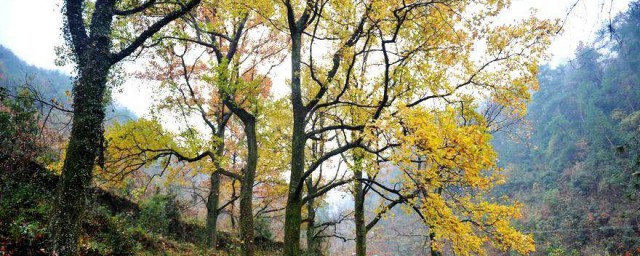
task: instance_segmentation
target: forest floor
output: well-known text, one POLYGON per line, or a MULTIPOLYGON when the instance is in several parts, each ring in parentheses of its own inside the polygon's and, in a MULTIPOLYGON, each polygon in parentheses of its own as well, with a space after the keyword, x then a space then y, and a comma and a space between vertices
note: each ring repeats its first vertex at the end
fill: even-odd
MULTIPOLYGON (((83 231, 80 241, 80 255, 235 255, 239 253, 240 241, 235 236, 225 232, 219 232, 217 250, 208 249, 204 244, 205 229, 202 225, 186 222, 177 215, 166 214, 166 207, 152 207, 140 205, 100 189, 93 189, 92 202, 88 209, 82 225, 83 231)), ((29 171, 10 171, 0 170, 0 255, 47 255, 51 253, 46 230, 50 213, 53 209, 53 197, 58 177, 39 165, 33 163, 29 171)), ((257 255, 275 255, 282 248, 282 244, 263 237, 256 237, 257 255)), ((167 206, 166 202, 159 200, 161 206, 167 206)))

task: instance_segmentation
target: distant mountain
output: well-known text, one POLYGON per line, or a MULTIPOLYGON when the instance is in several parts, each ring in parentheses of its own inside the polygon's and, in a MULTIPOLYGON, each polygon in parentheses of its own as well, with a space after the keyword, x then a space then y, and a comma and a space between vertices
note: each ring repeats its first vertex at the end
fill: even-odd
POLYGON ((30 80, 35 89, 44 96, 51 98, 55 98, 66 103, 68 99, 64 92, 71 90, 71 78, 57 71, 39 68, 28 64, 19 58, 6 47, 0 45, 0 86, 13 90, 25 84, 25 81, 30 80))
MULTIPOLYGON (((68 109, 71 109, 71 99, 69 95, 71 95, 73 78, 58 71, 45 69, 30 65, 18 57, 10 50, 0 44, 0 87, 3 87, 14 93, 20 88, 24 87, 25 83, 29 81, 30 87, 39 93, 41 98, 48 101, 54 99, 68 109)), ((133 112, 124 107, 114 106, 112 104, 106 108, 107 120, 125 120, 138 118, 133 112)))

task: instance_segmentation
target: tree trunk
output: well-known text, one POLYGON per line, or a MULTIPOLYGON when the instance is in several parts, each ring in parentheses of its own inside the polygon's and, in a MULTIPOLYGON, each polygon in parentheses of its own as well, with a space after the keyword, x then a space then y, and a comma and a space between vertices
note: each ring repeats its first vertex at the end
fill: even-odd
POLYGON ((356 179, 354 183, 354 219, 356 230, 356 256, 366 256, 366 234, 367 232, 365 224, 364 201, 365 200, 364 196, 363 185, 361 179, 363 178, 362 167, 362 157, 356 154, 354 157, 354 178, 356 179))
POLYGON ((86 66, 81 67, 80 76, 74 85, 74 112, 72 129, 60 180, 58 185, 57 198, 52 219, 51 229, 54 251, 60 255, 77 255, 78 240, 81 230, 81 224, 88 200, 92 177, 92 171, 101 149, 102 131, 102 124, 105 116, 103 106, 108 70, 109 65, 97 58, 86 66))
POLYGON ((257 147, 257 137, 255 123, 255 119, 249 117, 249 120, 243 120, 245 135, 246 133, 248 153, 246 169, 243 175, 243 180, 241 184, 240 199, 240 235, 242 242, 241 248, 243 256, 250 256, 254 255, 254 236, 253 213, 252 207, 253 189, 257 165, 258 156, 257 147))
POLYGON ((73 101, 74 115, 72 121, 72 128, 60 180, 58 184, 55 206, 50 225, 50 231, 52 235, 53 250, 60 255, 76 255, 82 223, 89 197, 89 190, 92 180, 92 172, 97 158, 101 151, 102 147, 104 112, 104 96, 106 89, 107 78, 111 64, 110 56, 112 23, 111 9, 114 3, 109 1, 97 1, 91 24, 91 37, 87 38, 84 29, 82 21, 82 3, 77 1, 65 1, 65 16, 77 63, 78 77, 73 86, 73 101))
POLYGON ((218 208, 219 208, 220 178, 220 171, 222 168, 220 162, 224 154, 224 139, 226 128, 226 122, 223 116, 225 114, 221 113, 217 121, 218 128, 216 134, 217 138, 221 140, 220 144, 216 147, 216 157, 215 162, 216 172, 212 173, 210 179, 211 182, 210 187, 210 192, 208 196, 207 209, 206 229, 207 231, 207 246, 215 251, 217 247, 217 221, 219 214, 218 208))
MULTIPOLYGON (((321 250, 319 240, 314 236, 316 235, 315 228, 315 216, 316 214, 314 206, 315 201, 313 197, 306 203, 307 209, 307 217, 308 221, 307 232, 307 250, 308 254, 317 256, 321 255, 321 250)), ((313 185, 313 180, 310 176, 307 181, 308 194, 316 194, 315 188, 313 185)))
POLYGON ((208 196, 207 207, 206 228, 207 234, 207 238, 206 243, 209 248, 216 249, 217 247, 217 226, 218 212, 219 202, 220 180, 220 173, 216 172, 211 175, 210 179, 211 181, 210 188, 210 192, 208 196))
POLYGON ((232 230, 236 230, 236 220, 234 215, 235 213, 235 203, 233 203, 229 206, 231 206, 231 210, 229 212, 230 218, 232 229, 232 230))
MULTIPOLYGON (((298 198, 292 198, 295 196, 289 193, 289 198, 287 202, 285 216, 285 223, 284 246, 284 255, 290 256, 294 256, 299 255, 300 237, 301 211, 301 200, 298 198)), ((296 182, 291 181, 290 187, 296 182)))
POLYGON ((301 67, 301 33, 292 33, 292 78, 291 82, 292 90, 291 98, 292 102, 293 114, 292 149, 291 154, 291 170, 288 195, 285 216, 284 255, 291 256, 298 256, 300 253, 300 241, 301 209, 302 205, 301 192, 297 190, 304 172, 306 135, 304 130, 305 124, 306 111, 302 102, 300 73, 301 67))

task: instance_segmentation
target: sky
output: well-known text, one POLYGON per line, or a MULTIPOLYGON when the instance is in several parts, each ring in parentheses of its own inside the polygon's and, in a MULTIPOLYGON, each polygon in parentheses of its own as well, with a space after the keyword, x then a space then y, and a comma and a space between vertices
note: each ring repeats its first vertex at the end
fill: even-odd
MULTIPOLYGON (((0 0, 0 44, 12 50, 18 57, 35 66, 50 69, 56 69, 66 73, 71 73, 72 67, 59 67, 55 65, 55 47, 62 45, 62 15, 60 9, 62 0, 0 0)), ((512 6, 501 18, 504 22, 508 22, 529 17, 532 13, 541 18, 556 18, 563 19, 567 17, 563 33, 555 38, 550 50, 552 56, 548 63, 553 66, 569 60, 573 57, 573 53, 580 41, 589 42, 601 26, 601 22, 606 21, 612 16, 625 10, 630 0, 512 0, 512 6), (578 1, 568 17, 566 12, 578 1)), ((137 116, 144 116, 151 104, 152 85, 140 80, 128 79, 120 90, 115 92, 114 96, 116 104, 130 108, 137 116)))
POLYGON ((62 18, 60 7, 61 0, 0 0, 0 44, 12 50, 16 55, 30 64, 49 69, 60 69, 53 64, 56 57, 54 47, 62 44, 61 34, 62 18))

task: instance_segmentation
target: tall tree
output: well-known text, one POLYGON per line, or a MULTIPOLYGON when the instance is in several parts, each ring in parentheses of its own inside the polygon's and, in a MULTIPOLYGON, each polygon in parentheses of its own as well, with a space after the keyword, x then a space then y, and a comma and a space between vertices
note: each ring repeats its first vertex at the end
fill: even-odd
MULTIPOLYGON (((263 114, 262 110, 265 104, 260 99, 265 99, 269 92, 271 83, 267 77, 258 71, 262 68, 267 68, 268 72, 272 66, 281 62, 285 44, 278 42, 272 31, 266 29, 264 21, 257 13, 265 8, 256 3, 247 5, 233 1, 228 2, 206 1, 198 8, 197 12, 184 18, 174 26, 174 33, 166 35, 163 38, 175 40, 184 45, 199 46, 203 56, 210 64, 208 74, 199 76, 200 82, 206 83, 210 90, 217 90, 220 101, 242 124, 246 150, 242 172, 238 177, 240 181, 240 234, 242 242, 242 255, 254 255, 253 194, 258 164, 258 118, 263 114)), ((207 97, 193 98, 195 104, 203 104, 207 97)), ((204 107, 198 107, 203 116, 207 115, 204 107)), ((185 91, 193 96, 195 90, 185 91)))
MULTIPOLYGON (((552 22, 532 18, 516 25, 495 27, 489 21, 508 5, 504 1, 310 1, 277 1, 281 13, 272 19, 277 28, 285 28, 291 43, 291 95, 293 124, 290 179, 285 221, 285 255, 298 255, 300 250, 300 231, 304 182, 329 160, 349 150, 361 148, 370 153, 379 154, 400 142, 409 143, 413 141, 385 141, 385 137, 373 138, 369 136, 379 122, 396 122, 403 109, 410 109, 428 105, 433 108, 448 105, 463 112, 470 111, 460 102, 471 101, 489 95, 498 102, 521 109, 529 95, 528 90, 535 85, 536 61, 549 42, 549 38, 557 29, 552 22), (309 161, 306 156, 307 141, 317 139, 321 133, 332 134, 338 146, 327 150, 323 156, 309 161), (334 114, 331 122, 324 122, 324 126, 309 130, 313 115, 319 112, 334 114), (360 108, 365 117, 354 123, 345 122, 343 109, 360 108), (362 93, 364 102, 347 96, 362 93), (340 131, 354 131, 351 136, 340 131), (486 49, 477 53, 471 49, 486 49), (479 47, 483 42, 487 47, 479 47)), ((325 193, 335 187, 346 184, 350 181, 344 180, 330 185, 317 193, 325 193)), ((394 131, 402 132, 402 127, 394 127, 394 131)), ((425 220, 425 224, 432 225, 431 221, 425 220)))
POLYGON ((176 119, 181 121, 181 128, 185 129, 187 137, 191 134, 195 135, 194 140, 204 140, 209 147, 205 149, 198 148, 188 153, 166 149, 157 152, 168 152, 183 161, 191 161, 210 160, 214 165, 210 175, 209 192, 206 197, 207 215, 206 219, 207 239, 207 244, 215 249, 217 242, 217 221, 219 212, 238 198, 233 197, 226 203, 219 206, 221 174, 237 180, 241 175, 237 175, 224 164, 229 155, 237 152, 230 150, 225 150, 225 145, 235 143, 229 140, 225 134, 228 126, 233 124, 231 118, 232 114, 222 101, 223 94, 219 89, 209 88, 201 83, 201 76, 210 70, 199 57, 194 59, 194 63, 190 63, 187 59, 193 48, 190 43, 182 44, 169 43, 157 48, 153 59, 162 59, 163 64, 155 60, 152 65, 158 70, 162 70, 152 78, 163 83, 163 88, 167 88, 166 95, 158 104, 158 112, 178 113, 176 119), (199 132, 195 132, 191 120, 193 116, 197 117, 202 125, 206 127, 205 136, 201 136, 199 132), (203 158, 198 157, 207 155, 203 158))
POLYGON ((168 24, 188 12, 201 2, 194 0, 186 2, 178 1, 159 1, 151 0, 141 4, 137 1, 98 0, 94 3, 81 0, 65 0, 63 10, 65 21, 65 36, 72 52, 78 76, 73 86, 73 104, 74 112, 72 129, 60 180, 55 210, 51 225, 51 231, 54 250, 59 255, 75 255, 77 251, 80 225, 88 199, 88 189, 91 184, 93 168, 100 153, 103 129, 105 94, 107 90, 108 76, 112 67, 135 52, 150 38, 168 24), (131 26, 123 26, 123 30, 130 32, 136 36, 128 37, 115 47, 113 43, 116 32, 113 23, 124 22, 133 18, 138 19, 148 18, 150 25, 141 29, 137 25, 133 32, 131 26))

